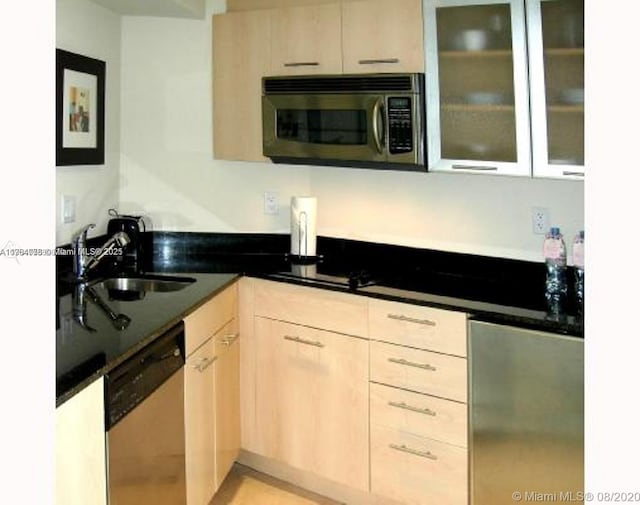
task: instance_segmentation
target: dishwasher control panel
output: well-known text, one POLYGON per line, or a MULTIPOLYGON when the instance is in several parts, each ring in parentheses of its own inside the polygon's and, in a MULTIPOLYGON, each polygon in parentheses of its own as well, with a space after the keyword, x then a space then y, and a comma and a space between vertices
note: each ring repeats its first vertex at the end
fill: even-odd
POLYGON ((149 396, 177 371, 183 368, 185 362, 184 343, 184 324, 180 322, 154 342, 131 357, 106 375, 105 407, 106 429, 108 430, 124 417, 149 396))

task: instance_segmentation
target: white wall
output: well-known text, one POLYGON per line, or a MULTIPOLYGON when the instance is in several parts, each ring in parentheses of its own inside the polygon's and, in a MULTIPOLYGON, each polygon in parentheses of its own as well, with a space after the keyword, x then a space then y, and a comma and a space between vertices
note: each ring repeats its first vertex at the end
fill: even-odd
MULTIPOLYGON (((323 235, 479 254, 540 261, 542 236, 532 234, 531 207, 548 207, 553 223, 570 237, 583 227, 583 182, 522 179, 506 177, 393 172, 324 167, 296 167, 270 164, 215 161, 212 156, 211 45, 210 15, 204 20, 186 20, 125 17, 122 24, 122 121, 121 208, 131 212, 144 212, 152 217, 155 229, 167 230, 227 232, 289 232, 288 201, 295 194, 315 194, 319 200, 318 234, 323 235), (262 197, 265 190, 277 191, 282 208, 278 216, 264 216, 262 209, 262 197)), ((221 2, 213 0, 208 5, 209 13, 225 10, 221 2)))
POLYGON ((107 212, 109 208, 118 206, 119 165, 120 161, 120 16, 87 0, 56 0, 56 47, 62 49, 106 61, 105 132, 105 165, 96 165, 56 167, 56 244, 68 243, 76 231, 87 223, 96 223, 98 227, 89 234, 92 236, 106 232, 106 224, 109 218, 107 212), (61 224, 61 196, 64 194, 76 196, 76 222, 69 224, 61 224))

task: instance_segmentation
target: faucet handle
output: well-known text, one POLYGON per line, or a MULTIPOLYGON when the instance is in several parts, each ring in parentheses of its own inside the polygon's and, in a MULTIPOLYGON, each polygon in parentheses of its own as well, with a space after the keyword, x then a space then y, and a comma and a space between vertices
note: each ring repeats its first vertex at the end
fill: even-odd
POLYGON ((93 223, 91 223, 82 228, 76 235, 76 239, 81 237, 86 238, 86 236, 89 230, 95 228, 96 225, 93 223))

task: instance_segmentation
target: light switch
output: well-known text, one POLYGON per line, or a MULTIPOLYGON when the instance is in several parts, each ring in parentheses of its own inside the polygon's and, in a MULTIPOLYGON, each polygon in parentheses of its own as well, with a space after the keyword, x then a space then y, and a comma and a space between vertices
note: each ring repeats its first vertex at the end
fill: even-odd
POLYGON ((76 197, 73 195, 62 195, 62 223, 66 224, 75 222, 76 218, 76 197))

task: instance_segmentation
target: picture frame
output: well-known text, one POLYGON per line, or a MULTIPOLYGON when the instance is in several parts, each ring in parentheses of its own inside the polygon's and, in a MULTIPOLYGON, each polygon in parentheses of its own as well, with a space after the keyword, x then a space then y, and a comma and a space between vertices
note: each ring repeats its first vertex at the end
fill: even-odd
POLYGON ((56 49, 56 166, 81 165, 104 165, 105 140, 104 136, 105 88, 106 62, 60 49, 56 49))

